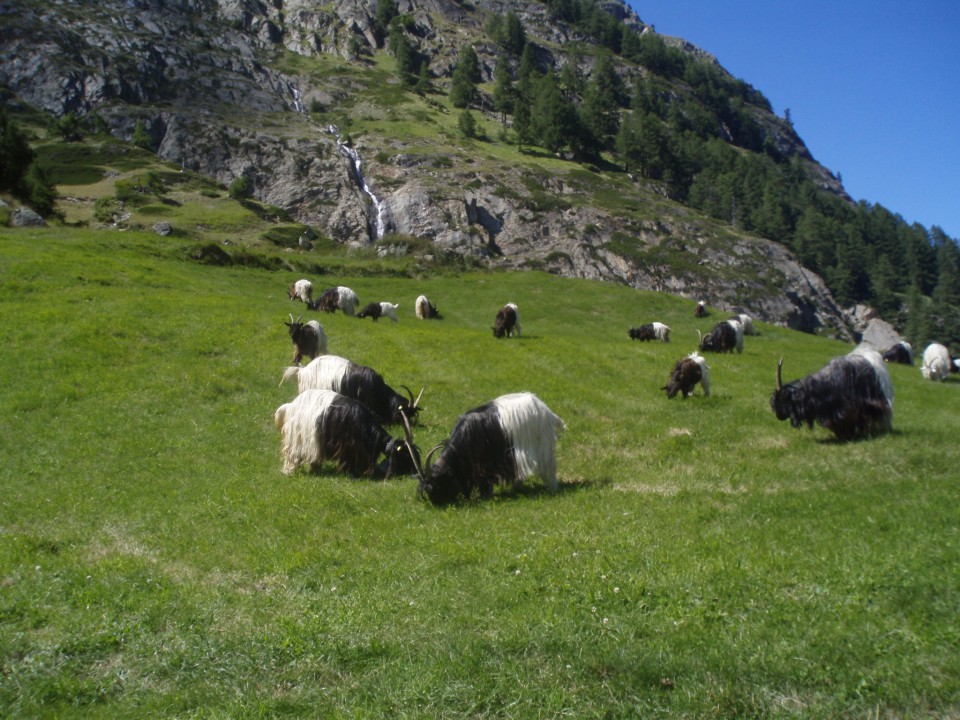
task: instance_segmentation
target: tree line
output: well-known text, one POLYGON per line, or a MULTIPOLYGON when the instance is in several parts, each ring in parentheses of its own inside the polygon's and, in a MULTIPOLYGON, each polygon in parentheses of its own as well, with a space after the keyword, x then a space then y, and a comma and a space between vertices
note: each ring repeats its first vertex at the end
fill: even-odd
MULTIPOLYGON (((450 81, 449 101, 462 111, 459 128, 468 137, 477 132, 471 109, 491 111, 502 124, 502 137, 509 137, 521 148, 536 146, 581 162, 599 162, 612 157, 625 172, 657 183, 670 198, 739 229, 786 245, 804 266, 820 275, 842 307, 860 303, 872 306, 918 348, 935 339, 960 351, 960 249, 940 228, 912 224, 880 205, 853 203, 819 187, 809 175, 800 156, 781 153, 768 128, 771 122, 790 123, 774 118, 769 101, 752 86, 729 75, 715 64, 669 46, 655 33, 640 34, 604 11, 595 0, 545 0, 553 19, 568 23, 594 43, 588 47, 572 43, 561 67, 543 67, 517 13, 491 14, 483 29, 499 50, 490 89, 484 91, 479 59, 473 46, 462 47, 450 81), (634 67, 630 82, 618 70, 618 64, 634 67)), ((408 85, 422 92, 429 83, 428 58, 417 56, 393 0, 380 0, 377 7, 392 5, 392 14, 385 22, 400 74, 408 85)))

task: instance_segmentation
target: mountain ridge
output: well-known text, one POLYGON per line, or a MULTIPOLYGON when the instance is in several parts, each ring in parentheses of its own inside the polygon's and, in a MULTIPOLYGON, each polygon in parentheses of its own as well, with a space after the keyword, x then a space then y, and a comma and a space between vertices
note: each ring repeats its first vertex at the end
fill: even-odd
MULTIPOLYGON (((363 160, 363 176, 389 210, 389 233, 428 239, 437 252, 456 252, 502 268, 537 267, 568 276, 604 279, 705 300, 727 311, 742 310, 798 329, 852 337, 845 317, 820 276, 802 266, 784 246, 714 221, 671 201, 662 184, 637 178, 604 161, 574 163, 530 147, 523 153, 494 136, 507 134, 489 108, 495 64, 505 54, 483 35, 484 16, 517 11, 542 67, 590 66, 601 53, 576 29, 550 18, 547 6, 539 3, 404 2, 398 5, 419 52, 430 58, 432 93, 418 95, 398 86, 376 25, 375 8, 368 3, 344 0, 322 6, 303 1, 264 3, 247 0, 136 0, 105 3, 95 15, 68 2, 28 2, 7 11, 2 23, 10 30, 0 55, 0 82, 17 98, 57 117, 70 113, 99 116, 113 135, 130 140, 138 126, 145 128, 159 157, 227 184, 246 177, 256 198, 277 206, 339 243, 366 246, 379 242, 371 216, 371 200, 329 126, 336 125, 363 160), (454 131, 454 114, 441 95, 463 47, 476 47, 482 75, 479 109, 486 139, 465 140, 454 131), (573 60, 562 49, 574 45, 579 53, 573 60)), ((761 105, 743 104, 743 111, 760 124, 778 154, 795 159, 822 190, 848 200, 837 178, 816 163, 793 127, 761 105)), ((603 10, 640 34, 653 32, 624 2, 604 2, 603 10)), ((713 57, 678 39, 668 41, 721 67, 713 57)), ((620 65, 625 77, 647 71, 620 65)))

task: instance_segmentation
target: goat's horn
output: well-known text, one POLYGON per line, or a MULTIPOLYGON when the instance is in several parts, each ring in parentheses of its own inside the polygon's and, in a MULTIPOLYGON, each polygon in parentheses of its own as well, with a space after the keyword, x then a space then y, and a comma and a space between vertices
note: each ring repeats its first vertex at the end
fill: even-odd
POLYGON ((411 429, 408 421, 404 413, 400 412, 401 417, 407 444, 407 448, 421 483, 426 483, 423 469, 417 459, 416 454, 414 451, 414 443, 411 429))
MULTIPOLYGON (((302 319, 302 314, 297 318, 296 323, 299 324, 301 319, 302 319)), ((291 316, 292 318, 292 315, 291 316)))
POLYGON ((408 397, 408 401, 411 407, 415 407, 415 403, 414 401, 412 392, 408 386, 404 385, 399 386, 406 392, 408 397))
POLYGON ((776 387, 777 391, 782 390, 782 376, 781 372, 783 361, 783 357, 781 357, 778 362, 777 366, 776 381, 776 387))
POLYGON ((413 402, 412 408, 417 408, 422 397, 425 387, 422 387, 417 397, 413 402))
POLYGON ((429 472, 430 460, 436 451, 445 447, 445 443, 442 443, 435 446, 431 449, 426 457, 424 464, 427 469, 427 472, 429 472))
POLYGON ((294 324, 294 320, 292 314, 293 313, 289 314, 290 322, 289 324, 294 324))

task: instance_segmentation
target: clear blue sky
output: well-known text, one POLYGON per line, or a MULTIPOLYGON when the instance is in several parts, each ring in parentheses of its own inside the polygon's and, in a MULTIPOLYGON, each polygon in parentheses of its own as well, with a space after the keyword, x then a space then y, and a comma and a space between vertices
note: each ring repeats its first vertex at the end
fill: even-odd
POLYGON ((936 225, 955 240, 960 236, 960 0, 629 0, 642 21, 655 27, 657 33, 681 37, 714 55, 727 71, 764 93, 779 116, 789 109, 794 126, 816 160, 841 177, 846 189, 853 199, 881 205, 912 223, 918 222, 929 229, 936 225))

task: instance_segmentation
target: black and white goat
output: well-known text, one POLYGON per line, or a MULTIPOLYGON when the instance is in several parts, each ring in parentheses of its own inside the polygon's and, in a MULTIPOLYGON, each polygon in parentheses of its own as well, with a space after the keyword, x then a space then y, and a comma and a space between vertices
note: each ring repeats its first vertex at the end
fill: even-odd
POLYGON ((275 412, 275 422, 282 435, 283 473, 289 475, 302 465, 316 471, 324 460, 335 461, 338 471, 357 477, 365 476, 389 478, 397 475, 414 474, 419 464, 419 451, 412 443, 412 439, 393 438, 384 429, 369 408, 359 401, 328 390, 310 389, 298 395, 292 402, 281 405, 275 412), (381 454, 386 457, 378 463, 381 454))
POLYGON ((660 322, 651 322, 643 325, 637 328, 631 328, 628 332, 629 337, 634 340, 647 341, 657 339, 663 342, 669 342, 671 329, 670 327, 660 322))
POLYGON ((494 336, 498 338, 507 337, 511 337, 515 331, 518 338, 521 333, 521 329, 517 305, 513 303, 508 303, 497 312, 493 329, 494 336))
POLYGON ((709 367, 704 358, 695 352, 678 361, 675 365, 668 383, 661 389, 665 391, 669 400, 673 398, 680 392, 685 400, 692 393, 698 383, 700 384, 706 397, 710 397, 710 380, 709 367))
POLYGON ((358 295, 350 288, 343 286, 324 290, 317 301, 308 305, 311 309, 332 313, 338 309, 342 310, 345 315, 354 316, 359 303, 358 295))
POLYGON ((303 367, 288 367, 283 374, 280 384, 292 377, 297 377, 298 391, 302 393, 309 389, 327 389, 361 401, 369 407, 380 422, 386 425, 400 423, 403 416, 412 421, 420 410, 418 405, 424 391, 415 399, 409 389, 401 385, 408 395, 403 396, 388 386, 381 375, 369 367, 358 365, 344 358, 333 355, 321 355, 303 367))
POLYGON ((743 350, 743 327, 739 320, 732 319, 719 322, 709 333, 701 336, 699 346, 700 352, 714 352, 727 353, 735 350, 740 354, 743 350))
POLYGON ((370 303, 356 316, 361 319, 371 317, 376 322, 380 317, 385 316, 389 318, 394 322, 398 321, 396 313, 398 305, 384 301, 377 303, 370 303))
POLYGON ((436 306, 432 304, 425 294, 417 297, 415 304, 415 311, 417 319, 440 319, 440 314, 436 306))
POLYGON ((302 315, 295 320, 290 313, 290 322, 285 324, 288 328, 291 339, 294 345, 293 365, 300 365, 302 357, 306 356, 312 359, 316 357, 327 353, 328 341, 323 327, 317 321, 313 320, 301 324, 302 315))
POLYGON ((783 385, 781 376, 782 358, 777 364, 777 387, 770 399, 770 405, 779 421, 789 419, 793 427, 798 428, 805 423, 811 428, 815 422, 831 431, 839 440, 850 440, 874 435, 891 430, 894 393, 891 377, 879 353, 868 349, 858 348, 847 355, 835 358, 823 368, 803 378, 783 385))
POLYGON ((425 462, 426 469, 420 469, 419 496, 439 505, 469 498, 475 489, 483 499, 491 497, 495 485, 510 483, 516 489, 529 477, 538 476, 550 491, 557 490, 556 441, 559 432, 565 429, 565 424, 545 403, 532 393, 525 392, 505 395, 461 415, 456 422, 447 442, 432 449, 425 462), (430 460, 434 452, 442 448, 437 461, 431 465, 430 460))
POLYGON ((889 348, 882 356, 884 361, 889 362, 914 366, 914 356, 912 346, 907 341, 900 341, 889 348))
POLYGON ((730 319, 740 322, 742 329, 742 334, 752 336, 756 335, 756 333, 751 316, 745 313, 740 313, 735 317, 730 319))
POLYGON ((944 345, 935 342, 928 345, 923 354, 921 372, 924 379, 938 381, 944 381, 949 375, 953 366, 953 362, 948 350, 944 345))
POLYGON ((288 295, 291 300, 300 300, 308 305, 312 304, 313 285, 308 279, 301 279, 293 283, 288 290, 288 295))

